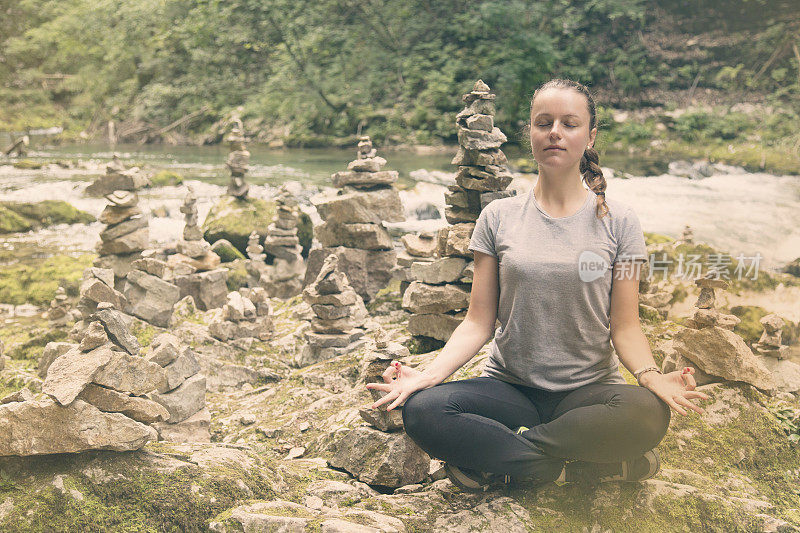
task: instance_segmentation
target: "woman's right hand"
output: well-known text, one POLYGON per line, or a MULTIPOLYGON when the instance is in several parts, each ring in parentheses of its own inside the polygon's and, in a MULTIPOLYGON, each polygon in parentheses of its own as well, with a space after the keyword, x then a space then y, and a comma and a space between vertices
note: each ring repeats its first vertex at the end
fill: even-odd
POLYGON ((401 368, 400 363, 392 363, 382 375, 384 383, 367 383, 366 388, 372 390, 377 390, 386 392, 387 394, 372 404, 373 409, 377 408, 393 400, 395 400, 387 407, 387 411, 403 404, 410 395, 415 392, 429 387, 433 385, 429 377, 422 372, 410 367, 402 366, 401 368))

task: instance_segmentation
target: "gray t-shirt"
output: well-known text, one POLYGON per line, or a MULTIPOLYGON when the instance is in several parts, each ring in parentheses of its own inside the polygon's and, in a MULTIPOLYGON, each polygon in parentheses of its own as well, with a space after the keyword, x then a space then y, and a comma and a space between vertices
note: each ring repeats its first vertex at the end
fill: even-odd
POLYGON ((610 343, 610 302, 613 264, 618 261, 646 261, 647 255, 643 233, 638 218, 630 208, 615 200, 607 199, 609 214, 599 220, 595 214, 596 194, 590 190, 582 207, 573 215, 556 218, 549 216, 539 205, 532 190, 527 194, 493 201, 481 212, 468 248, 497 257, 499 265, 499 291, 498 318, 500 325, 490 346, 491 350, 483 374, 508 382, 553 391, 571 390, 590 383, 626 383, 619 371, 619 362, 610 343))

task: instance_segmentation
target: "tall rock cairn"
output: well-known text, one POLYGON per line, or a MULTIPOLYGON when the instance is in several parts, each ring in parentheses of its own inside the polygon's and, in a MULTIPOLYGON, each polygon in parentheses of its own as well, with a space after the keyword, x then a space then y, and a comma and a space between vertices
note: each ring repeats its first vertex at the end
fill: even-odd
POLYGON ((264 249, 274 260, 261 275, 260 284, 270 296, 285 299, 298 295, 302 291, 305 272, 305 264, 301 254, 302 248, 298 239, 297 199, 282 185, 276 198, 277 212, 272 223, 268 226, 264 249))
POLYGON ((117 190, 105 196, 109 203, 99 217, 99 221, 108 225, 100 234, 101 241, 97 247, 99 257, 94 262, 94 266, 113 270, 116 282, 121 283, 131 269, 132 263, 141 257, 141 252, 149 246, 149 231, 148 222, 138 205, 138 195, 133 191, 117 190))
POLYGON ((339 257, 332 253, 326 259, 314 282, 303 290, 303 300, 312 307, 314 315, 311 321, 311 330, 305 333, 307 343, 294 362, 296 366, 304 366, 335 357, 351 351, 365 342, 362 338, 365 332, 364 325, 368 314, 362 299, 350 284, 346 276, 339 268, 339 257))
POLYGON ((392 240, 382 222, 397 222, 405 219, 398 191, 393 185, 398 180, 398 171, 381 170, 387 161, 378 156, 369 137, 360 137, 358 145, 357 158, 348 164, 348 170, 335 173, 332 177, 334 186, 341 189, 336 196, 324 196, 311 199, 325 223, 315 229, 315 235, 323 247, 310 251, 304 283, 308 284, 316 278, 326 257, 335 253, 339 258, 339 268, 344 272, 355 291, 366 301, 372 300, 380 289, 386 287, 391 280, 396 258, 392 240))
POLYGON ((226 164, 231 173, 231 178, 227 192, 230 195, 240 199, 246 198, 249 190, 249 186, 245 181, 244 177, 248 169, 250 154, 245 145, 244 127, 241 120, 238 116, 234 116, 232 120, 232 125, 229 133, 226 138, 229 145, 230 150, 226 164))
POLYGON ((202 232, 198 226, 197 199, 193 189, 188 187, 187 195, 180 209, 185 218, 185 226, 183 232, 183 239, 176 244, 175 253, 165 258, 174 278, 169 280, 179 287, 181 299, 191 295, 197 308, 204 311, 223 306, 228 292, 226 284, 227 270, 219 267, 221 259, 211 248, 210 244, 204 240, 202 232))
POLYGON ((88 196, 97 197, 104 196, 118 190, 123 190, 134 191, 150 185, 150 179, 136 167, 128 169, 124 165, 120 160, 118 154, 114 154, 111 161, 106 167, 106 173, 87 187, 85 192, 88 196))
POLYGON ((513 196, 515 192, 505 190, 513 178, 507 166, 507 158, 500 149, 507 137, 494 124, 494 96, 486 84, 480 80, 475 83, 472 91, 462 96, 466 106, 455 118, 458 129, 459 151, 451 163, 459 166, 455 184, 449 187, 446 196, 446 218, 450 225, 439 230, 438 238, 437 257, 434 261, 412 263, 410 276, 413 280, 403 294, 402 307, 411 314, 408 326, 409 332, 414 336, 432 338, 445 343, 465 316, 469 301, 473 270, 472 255, 468 247, 476 221, 482 209, 495 199, 513 196))

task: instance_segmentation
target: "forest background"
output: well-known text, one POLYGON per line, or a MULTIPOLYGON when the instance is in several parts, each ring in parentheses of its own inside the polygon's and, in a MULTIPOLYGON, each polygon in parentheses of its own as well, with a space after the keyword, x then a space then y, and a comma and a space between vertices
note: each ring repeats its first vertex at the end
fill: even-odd
POLYGON ((458 97, 480 77, 497 93, 497 122, 512 142, 523 142, 531 93, 539 83, 557 75, 589 84, 600 102, 601 149, 643 150, 710 158, 778 172, 800 173, 800 4, 793 0, 562 0, 520 1, 410 0, 399 2, 365 0, 0 0, 0 131, 20 133, 32 128, 64 127, 63 141, 107 137, 109 120, 120 142, 219 143, 224 122, 239 107, 250 137, 274 146, 341 146, 353 143, 354 134, 370 134, 379 144, 436 145, 455 142, 454 114, 462 107, 458 97))

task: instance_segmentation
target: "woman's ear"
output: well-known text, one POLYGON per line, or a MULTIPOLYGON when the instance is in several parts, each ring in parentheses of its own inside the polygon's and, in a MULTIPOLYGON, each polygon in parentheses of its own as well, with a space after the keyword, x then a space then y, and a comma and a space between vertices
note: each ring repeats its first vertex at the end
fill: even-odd
POLYGON ((593 148, 597 133, 597 129, 595 126, 590 132, 590 137, 588 145, 589 148, 593 148))

